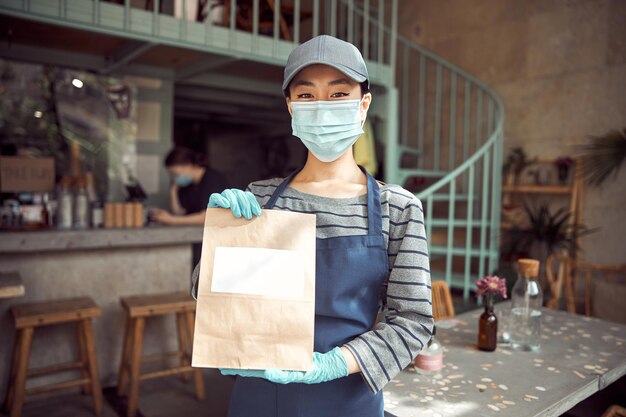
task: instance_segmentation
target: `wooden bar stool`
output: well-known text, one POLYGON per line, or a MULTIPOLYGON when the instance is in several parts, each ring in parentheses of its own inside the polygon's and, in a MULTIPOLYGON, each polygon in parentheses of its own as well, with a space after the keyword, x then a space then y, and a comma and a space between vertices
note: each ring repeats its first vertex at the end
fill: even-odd
POLYGON ((82 386, 83 392, 92 394, 95 415, 99 415, 102 407, 102 395, 98 372, 92 322, 92 318, 101 315, 101 310, 90 297, 77 298, 17 305, 12 308, 17 333, 14 348, 5 407, 11 417, 17 417, 21 415, 25 396, 54 390, 58 390, 82 386), (53 325, 62 323, 75 323, 77 327, 77 334, 79 357, 79 361, 53 365, 36 369, 28 369, 31 346, 35 328, 53 325), (53 373, 66 372, 77 368, 81 373, 81 378, 25 389, 27 379, 53 373))
POLYGON ((187 291, 161 294, 123 297, 121 303, 127 314, 126 327, 118 380, 117 394, 121 397, 126 391, 126 386, 130 381, 130 387, 128 398, 127 417, 135 417, 137 408, 139 387, 140 381, 179 374, 186 380, 189 373, 193 373, 195 382, 196 395, 199 400, 204 399, 204 384, 201 369, 191 367, 191 351, 193 344, 193 338, 195 302, 187 291), (145 356, 142 355, 143 333, 146 318, 176 313, 178 344, 178 351, 145 356), (180 366, 142 374, 141 369, 142 362, 161 360, 176 355, 180 361, 180 366))

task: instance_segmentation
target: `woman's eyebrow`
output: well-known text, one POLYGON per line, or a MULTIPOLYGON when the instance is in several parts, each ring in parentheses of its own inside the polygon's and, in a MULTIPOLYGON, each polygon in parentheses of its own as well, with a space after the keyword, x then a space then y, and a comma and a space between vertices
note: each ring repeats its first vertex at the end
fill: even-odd
POLYGON ((314 83, 310 81, 304 80, 298 80, 294 82, 294 87, 297 86, 303 86, 314 87, 314 83))
POLYGON ((350 86, 351 85, 350 81, 346 78, 341 78, 332 81, 328 83, 329 86, 342 85, 346 85, 350 86))

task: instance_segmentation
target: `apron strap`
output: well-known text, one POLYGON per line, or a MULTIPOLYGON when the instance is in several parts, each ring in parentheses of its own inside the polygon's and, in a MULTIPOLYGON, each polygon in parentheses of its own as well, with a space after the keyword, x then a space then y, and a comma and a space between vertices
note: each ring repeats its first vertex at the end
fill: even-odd
POLYGON ((368 234, 372 236, 377 236, 382 235, 382 219, 381 196, 379 187, 377 182, 363 167, 359 166, 366 175, 367 179, 367 199, 368 221, 368 234))
MULTIPOLYGON (((377 182, 363 167, 358 166, 367 177, 367 199, 368 221, 368 234, 376 236, 382 235, 382 215, 380 190, 377 182)), ((276 201, 282 194, 292 180, 303 168, 299 168, 283 180, 276 189, 267 202, 263 207, 265 209, 270 209, 274 208, 276 201)))
POLYGON ((283 180, 279 185, 266 203, 263 207, 265 209, 272 209, 274 206, 277 200, 282 194, 283 192, 292 180, 303 168, 299 168, 283 180))

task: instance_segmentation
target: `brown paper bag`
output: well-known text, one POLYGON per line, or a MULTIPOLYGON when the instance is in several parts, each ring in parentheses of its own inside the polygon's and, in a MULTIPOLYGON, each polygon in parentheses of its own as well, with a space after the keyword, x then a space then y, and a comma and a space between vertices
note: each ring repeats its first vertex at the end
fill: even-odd
POLYGON ((312 365, 314 326, 315 280, 315 215, 265 209, 262 215, 250 221, 236 218, 227 209, 207 209, 206 214, 199 276, 192 367, 255 369, 311 370, 312 365))

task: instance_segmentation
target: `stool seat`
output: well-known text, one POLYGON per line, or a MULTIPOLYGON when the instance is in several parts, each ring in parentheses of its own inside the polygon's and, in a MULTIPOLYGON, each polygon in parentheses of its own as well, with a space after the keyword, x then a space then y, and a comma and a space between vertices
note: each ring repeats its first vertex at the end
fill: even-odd
POLYGON ((196 305, 195 301, 188 292, 175 292, 171 293, 144 295, 134 295, 121 298, 121 303, 128 313, 130 317, 146 317, 158 315, 169 314, 179 312, 191 312, 195 311, 196 305))
POLYGON ((24 401, 27 395, 70 388, 81 387, 84 393, 93 395, 94 414, 99 415, 102 407, 102 395, 98 372, 92 318, 101 315, 100 309, 91 298, 85 297, 67 299, 41 302, 28 303, 15 306, 11 309, 14 319, 17 333, 14 346, 5 407, 11 417, 17 417, 21 416, 24 401), (32 341, 36 328, 63 323, 76 325, 76 331, 79 361, 51 365, 36 369, 29 369, 29 363, 32 341), (80 371, 81 377, 26 389, 26 380, 50 374, 67 372, 74 369, 80 371))
POLYGON ((120 396, 126 394, 128 384, 128 401, 126 413, 127 417, 136 417, 140 382, 145 380, 167 376, 180 375, 186 382, 189 374, 193 374, 196 391, 196 397, 201 400, 205 395, 201 369, 191 367, 191 352, 193 344, 194 318, 196 303, 188 292, 173 292, 169 293, 142 295, 136 295, 123 297, 119 300, 127 314, 125 333, 119 372, 117 392, 120 396), (143 356, 143 336, 146 320, 155 317, 170 314, 175 315, 178 341, 178 351, 143 356), (179 365, 151 372, 141 373, 141 363, 175 357, 179 360, 179 365))
POLYGON ((12 308, 16 329, 49 325, 80 320, 86 318, 98 317, 101 313, 100 309, 91 298, 83 297, 70 299, 22 304, 12 308))

